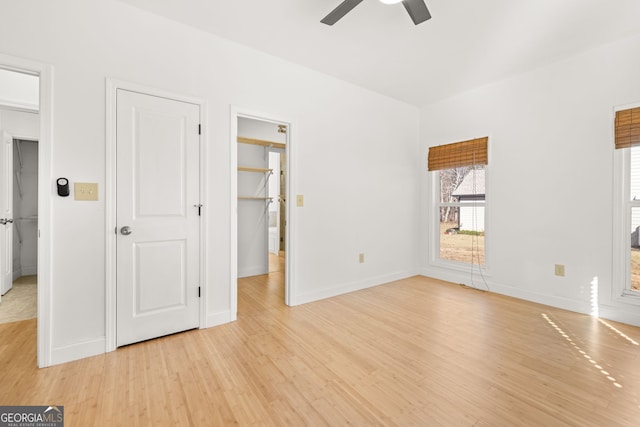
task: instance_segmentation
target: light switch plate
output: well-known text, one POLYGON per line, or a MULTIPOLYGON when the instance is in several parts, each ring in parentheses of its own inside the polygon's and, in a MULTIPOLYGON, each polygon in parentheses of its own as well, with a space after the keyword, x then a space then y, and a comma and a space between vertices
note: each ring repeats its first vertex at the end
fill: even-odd
POLYGON ((303 207, 304 205, 304 196, 302 195, 297 195, 297 207, 303 207))
POLYGON ((74 184, 74 196, 75 200, 90 201, 98 201, 98 183, 78 183, 78 182, 74 184))

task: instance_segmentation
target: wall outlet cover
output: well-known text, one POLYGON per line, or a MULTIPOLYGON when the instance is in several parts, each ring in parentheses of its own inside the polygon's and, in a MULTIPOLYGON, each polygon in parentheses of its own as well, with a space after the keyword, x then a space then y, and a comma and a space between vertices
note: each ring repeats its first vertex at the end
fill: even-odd
POLYGON ((74 196, 75 200, 88 201, 98 201, 98 183, 80 183, 76 182, 74 185, 74 196))

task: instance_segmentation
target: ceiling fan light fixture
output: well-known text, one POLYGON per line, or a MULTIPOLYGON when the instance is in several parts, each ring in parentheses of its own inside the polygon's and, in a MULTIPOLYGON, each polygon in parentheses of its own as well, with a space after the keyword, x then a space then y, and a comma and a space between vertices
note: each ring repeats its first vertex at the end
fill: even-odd
MULTIPOLYGON (((426 5, 425 0, 379 0, 385 4, 395 4, 402 3, 404 7, 410 16, 414 24, 417 25, 431 18, 431 15, 426 5)), ((327 25, 333 25, 364 0, 343 0, 339 5, 324 18, 320 21, 327 25)))

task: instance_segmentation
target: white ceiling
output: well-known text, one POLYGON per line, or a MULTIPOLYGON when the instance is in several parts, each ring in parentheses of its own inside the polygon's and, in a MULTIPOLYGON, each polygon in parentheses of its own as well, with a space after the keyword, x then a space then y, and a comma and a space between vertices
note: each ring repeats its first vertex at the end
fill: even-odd
POLYGON ((343 0, 121 0, 127 3, 355 84, 394 98, 419 106, 564 58, 599 45, 640 33, 640 0, 426 0, 433 18, 415 27, 402 5, 385 5, 376 0, 365 0, 334 26, 321 25, 320 20, 343 0))

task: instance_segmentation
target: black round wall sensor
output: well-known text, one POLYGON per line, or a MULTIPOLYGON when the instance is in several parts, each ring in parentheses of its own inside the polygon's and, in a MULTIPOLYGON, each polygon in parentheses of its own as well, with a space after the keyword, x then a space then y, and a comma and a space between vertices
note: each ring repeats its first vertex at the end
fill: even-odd
POLYGON ((62 177, 57 179, 57 189, 58 195, 62 197, 66 197, 70 195, 69 188, 69 184, 68 179, 62 177))

